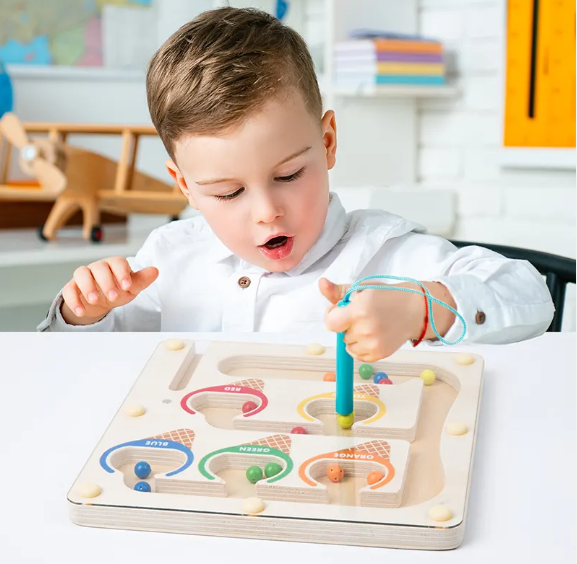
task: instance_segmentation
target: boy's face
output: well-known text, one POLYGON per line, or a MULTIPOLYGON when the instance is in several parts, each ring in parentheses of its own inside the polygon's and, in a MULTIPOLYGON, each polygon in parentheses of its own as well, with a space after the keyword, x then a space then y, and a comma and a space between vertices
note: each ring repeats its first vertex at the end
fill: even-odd
POLYGON ((271 272, 283 272, 295 267, 319 237, 325 221, 329 202, 328 170, 335 165, 336 131, 334 112, 328 111, 324 116, 320 125, 307 111, 301 94, 292 93, 272 102, 238 126, 225 134, 210 136, 189 135, 178 141, 175 147, 176 163, 168 161, 167 166, 191 205, 202 213, 219 239, 238 256, 271 272))

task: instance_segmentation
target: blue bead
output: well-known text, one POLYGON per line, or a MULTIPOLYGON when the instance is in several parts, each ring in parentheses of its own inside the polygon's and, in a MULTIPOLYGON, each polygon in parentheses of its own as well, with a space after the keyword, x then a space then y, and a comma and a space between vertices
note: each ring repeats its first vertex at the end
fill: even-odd
POLYGON ((386 379, 388 379, 388 375, 386 373, 382 372, 379 372, 375 374, 373 379, 375 384, 378 384, 381 380, 386 379))
POLYGON ((150 475, 151 471, 151 467, 148 463, 144 461, 140 461, 135 465, 134 470, 135 475, 139 478, 144 479, 145 479, 150 475))
POLYGON ((136 483, 135 487, 134 485, 134 490, 141 492, 151 492, 151 486, 146 482, 141 481, 141 482, 136 483))

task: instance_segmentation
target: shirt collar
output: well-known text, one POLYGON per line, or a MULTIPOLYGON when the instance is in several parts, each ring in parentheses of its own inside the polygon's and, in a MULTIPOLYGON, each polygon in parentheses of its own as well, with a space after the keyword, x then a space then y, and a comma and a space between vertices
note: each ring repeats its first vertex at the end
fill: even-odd
MULTIPOLYGON (((335 193, 329 193, 329 205, 324 225, 320 235, 318 239, 304 256, 300 263, 290 270, 285 272, 287 275, 292 276, 300 275, 309 267, 325 255, 336 245, 346 232, 347 228, 346 212, 339 199, 335 193)), ((224 261, 235 254, 216 237, 210 253, 210 261, 214 263, 224 261)))

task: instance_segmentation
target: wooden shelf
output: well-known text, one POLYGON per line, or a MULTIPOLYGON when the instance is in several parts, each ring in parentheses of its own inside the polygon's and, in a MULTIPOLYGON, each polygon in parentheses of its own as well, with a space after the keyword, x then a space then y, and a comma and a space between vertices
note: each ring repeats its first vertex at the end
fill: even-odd
POLYGON ((372 85, 359 88, 339 87, 335 87, 333 91, 336 96, 345 97, 361 97, 384 98, 451 98, 457 96, 459 91, 457 87, 451 85, 443 86, 431 86, 427 87, 419 86, 385 86, 372 85))
POLYGON ((13 78, 28 79, 47 78, 51 80, 72 80, 79 81, 94 80, 99 81, 110 80, 123 82, 130 81, 140 81, 144 83, 145 79, 145 71, 133 69, 118 69, 99 67, 88 67, 56 65, 38 65, 16 64, 6 64, 8 74, 13 78))
POLYGON ((354 97, 368 97, 393 99, 398 98, 453 98, 459 95, 460 89, 455 85, 450 83, 446 85, 438 86, 424 86, 400 85, 396 86, 390 85, 368 85, 360 88, 354 87, 343 87, 333 86, 326 74, 318 74, 317 77, 319 87, 323 96, 354 97))
POLYGON ((503 147, 501 155, 501 163, 504 168, 543 169, 551 169, 576 170, 576 148, 519 148, 503 147))

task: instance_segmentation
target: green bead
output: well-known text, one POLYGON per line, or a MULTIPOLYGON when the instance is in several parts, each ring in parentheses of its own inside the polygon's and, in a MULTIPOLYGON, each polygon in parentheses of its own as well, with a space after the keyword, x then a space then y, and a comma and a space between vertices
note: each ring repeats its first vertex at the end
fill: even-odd
POLYGON ((260 480, 263 478, 263 472, 261 468, 257 466, 252 466, 247 469, 246 474, 247 479, 252 483, 255 484, 260 480))
POLYGON ((282 467, 278 464, 273 462, 268 464, 267 464, 264 471, 266 478, 270 478, 278 474, 282 471, 282 467))
POLYGON ((358 370, 360 378, 367 380, 371 378, 373 374, 373 367, 369 364, 363 364, 359 366, 359 370, 358 370))

